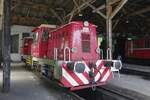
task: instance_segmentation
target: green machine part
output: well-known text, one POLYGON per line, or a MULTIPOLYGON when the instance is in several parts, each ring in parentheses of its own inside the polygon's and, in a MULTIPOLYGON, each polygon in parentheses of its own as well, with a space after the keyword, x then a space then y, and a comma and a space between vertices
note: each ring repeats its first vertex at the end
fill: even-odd
POLYGON ((100 34, 98 37, 98 48, 100 46, 103 39, 103 38, 100 34))

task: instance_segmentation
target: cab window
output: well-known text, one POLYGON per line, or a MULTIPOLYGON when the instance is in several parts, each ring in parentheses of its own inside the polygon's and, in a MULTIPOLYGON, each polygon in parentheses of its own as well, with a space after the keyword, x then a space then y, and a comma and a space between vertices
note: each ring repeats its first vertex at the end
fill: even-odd
POLYGON ((38 39, 38 32, 37 32, 33 34, 33 42, 36 43, 37 43, 38 39))
POLYGON ((150 48, 150 40, 149 39, 145 39, 145 48, 150 48))
POLYGON ((42 39, 43 41, 47 41, 49 36, 48 31, 49 30, 44 30, 42 35, 42 39))
POLYGON ((90 52, 90 35, 88 34, 83 34, 81 35, 82 43, 82 52, 90 53, 88 52, 90 52))

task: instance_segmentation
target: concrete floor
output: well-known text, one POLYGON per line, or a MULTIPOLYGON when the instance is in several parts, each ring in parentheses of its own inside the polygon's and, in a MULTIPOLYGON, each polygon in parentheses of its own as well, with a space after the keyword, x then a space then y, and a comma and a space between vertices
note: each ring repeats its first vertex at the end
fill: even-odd
MULTIPOLYGON (((26 70, 22 67, 20 67, 24 64, 13 64, 11 75, 11 91, 7 94, 5 94, 0 91, 0 100, 64 100, 62 99, 66 100, 66 98, 64 98, 66 94, 61 89, 53 87, 54 86, 48 83, 50 82, 44 81, 40 79, 32 72, 26 70)), ((1 68, 0 75, 0 88, 2 91, 2 70, 1 68)))
MULTIPOLYGON (((22 63, 18 63, 20 64, 12 64, 11 81, 11 91, 7 94, 5 94, 0 91, 0 100, 73 100, 69 95, 65 93, 63 89, 57 88, 59 87, 54 86, 45 80, 43 79, 39 79, 33 72, 29 71, 24 68, 22 63)), ((146 78, 141 76, 129 75, 121 74, 121 76, 119 79, 117 76, 113 79, 110 80, 107 85, 118 87, 118 89, 119 89, 123 88, 133 92, 134 91, 137 93, 139 93, 150 97, 150 79, 146 79, 146 78)), ((2 69, 0 69, 0 88, 2 91, 2 69)), ((148 100, 150 100, 149 98, 148 100)))
POLYGON ((133 93, 134 95, 134 92, 139 94, 142 94, 140 95, 144 97, 145 95, 147 99, 148 97, 149 99, 147 100, 150 100, 150 77, 149 79, 145 77, 141 76, 131 75, 121 74, 121 77, 120 78, 116 77, 115 78, 110 80, 108 84, 109 85, 112 87, 113 86, 118 87, 118 89, 120 88, 121 90, 121 88, 125 89, 129 91, 133 91, 132 92, 128 92, 132 94, 133 93))

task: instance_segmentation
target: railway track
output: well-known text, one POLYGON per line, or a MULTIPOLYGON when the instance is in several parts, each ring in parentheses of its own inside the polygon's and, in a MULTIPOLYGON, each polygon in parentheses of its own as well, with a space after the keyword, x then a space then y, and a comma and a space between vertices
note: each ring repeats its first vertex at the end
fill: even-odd
POLYGON ((118 89, 114 87, 112 89, 112 86, 106 87, 97 88, 96 91, 92 91, 92 89, 88 89, 82 90, 79 92, 71 92, 68 90, 60 87, 46 78, 41 76, 41 73, 40 75, 37 71, 33 72, 35 73, 37 77, 43 81, 47 81, 48 82, 43 82, 45 86, 46 85, 47 85, 51 87, 51 86, 56 89, 60 89, 58 90, 62 89, 60 90, 64 92, 61 94, 60 95, 60 99, 58 100, 148 100, 150 99, 145 99, 145 97, 141 96, 142 95, 136 96, 137 93, 128 92, 128 94, 126 90, 124 90, 118 89))
POLYGON ((135 75, 139 75, 143 76, 150 77, 150 66, 134 65, 132 64, 123 64, 124 67, 122 68, 121 72, 127 74, 135 75))
POLYGON ((127 95, 123 94, 118 91, 110 90, 112 89, 103 88, 99 88, 98 87, 97 92, 102 93, 102 95, 101 99, 104 100, 135 100, 135 99, 127 95))
POLYGON ((150 97, 147 96, 136 92, 134 91, 129 90, 122 88, 118 88, 110 85, 109 87, 107 84, 107 86, 99 88, 98 87, 96 91, 100 94, 102 94, 101 99, 102 100, 150 100, 150 97))
POLYGON ((63 92, 65 93, 61 94, 60 98, 57 100, 87 100, 79 96, 73 92, 63 92))

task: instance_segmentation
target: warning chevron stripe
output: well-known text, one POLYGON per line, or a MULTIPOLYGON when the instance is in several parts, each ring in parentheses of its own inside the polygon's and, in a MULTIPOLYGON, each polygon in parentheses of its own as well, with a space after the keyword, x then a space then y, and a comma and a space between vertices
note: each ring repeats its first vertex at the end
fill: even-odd
POLYGON ((79 73, 75 73, 82 81, 84 84, 88 84, 89 82, 87 78, 86 79, 86 75, 85 77, 84 74, 79 73))
POLYGON ((102 79, 101 82, 105 82, 109 76, 110 75, 110 71, 107 67, 108 71, 107 69, 106 73, 102 79))
POLYGON ((103 73, 105 68, 104 67, 103 65, 102 67, 99 71, 95 76, 95 81, 98 81, 101 76, 102 78, 102 73, 103 73))
POLYGON ((112 73, 109 69, 109 75, 106 80, 107 80, 107 81, 111 79, 112 75, 112 73))
POLYGON ((76 73, 68 70, 67 69, 66 64, 64 64, 63 68, 67 71, 70 76, 79 84, 81 85, 84 84, 83 80, 80 79, 78 75, 74 74, 76 73))
POLYGON ((98 81, 100 81, 101 83, 101 81, 106 74, 109 69, 108 68, 104 68, 104 70, 102 74, 101 75, 101 76, 98 81))
POLYGON ((62 76, 61 81, 63 84, 64 82, 64 86, 67 87, 72 87, 72 84, 69 83, 67 79, 66 81, 66 78, 62 76))
POLYGON ((103 62, 101 61, 98 66, 98 68, 97 66, 94 73, 95 77, 99 72, 102 67, 104 67, 103 64, 103 62))
POLYGON ((72 78, 68 72, 63 68, 62 69, 63 73, 63 77, 73 86, 78 86, 79 84, 73 79, 75 78, 72 78))
MULTIPOLYGON (((79 73, 72 71, 68 70, 65 63, 62 67, 62 78, 61 82, 65 85, 63 86, 70 87, 81 86, 82 84, 82 86, 90 83, 91 79, 89 76, 89 71, 91 70, 87 65, 85 61, 83 61, 81 62, 85 64, 85 71, 83 73, 79 73)), ((104 67, 103 62, 102 60, 99 60, 96 62, 97 70, 94 70, 94 73, 95 77, 94 77, 96 82, 99 83, 104 82, 110 79, 112 75, 112 74, 109 68, 104 67)), ((78 63, 82 63, 80 62, 75 62, 78 63)))

